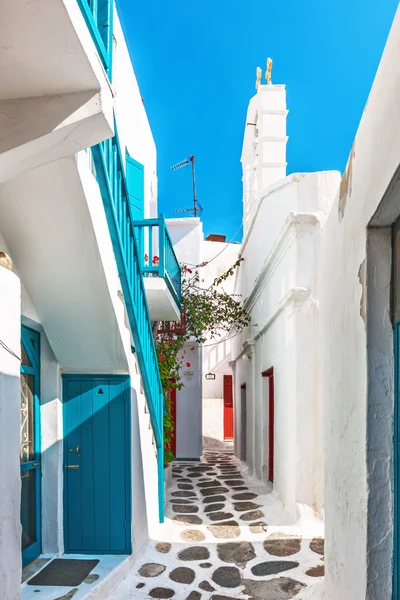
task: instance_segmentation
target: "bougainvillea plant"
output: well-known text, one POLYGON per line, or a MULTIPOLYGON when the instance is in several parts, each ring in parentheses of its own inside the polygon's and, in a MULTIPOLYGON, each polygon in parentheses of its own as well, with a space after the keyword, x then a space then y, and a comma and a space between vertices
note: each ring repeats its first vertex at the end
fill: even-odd
MULTIPOLYGON (((182 265, 182 295, 181 302, 182 312, 181 322, 162 322, 156 334, 156 347, 162 384, 165 397, 167 410, 164 420, 165 454, 166 465, 173 460, 172 444, 174 435, 174 424, 171 415, 171 392, 175 389, 181 390, 184 385, 181 376, 183 367, 191 367, 185 348, 189 342, 202 344, 206 342, 218 341, 224 333, 234 335, 242 330, 250 324, 250 318, 239 297, 225 292, 221 284, 234 275, 235 270, 239 267, 243 259, 239 258, 223 275, 215 279, 209 287, 204 287, 204 282, 201 277, 201 267, 205 267, 207 262, 194 269, 190 269, 186 265, 182 265)), ((189 350, 195 350, 194 346, 189 350)))

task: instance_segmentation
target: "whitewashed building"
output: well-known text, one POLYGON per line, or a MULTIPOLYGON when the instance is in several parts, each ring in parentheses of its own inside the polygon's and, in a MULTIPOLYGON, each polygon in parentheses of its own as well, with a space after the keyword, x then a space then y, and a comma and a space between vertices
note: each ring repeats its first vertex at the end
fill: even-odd
MULTIPOLYGON (((211 446, 233 441, 233 384, 232 371, 230 366, 232 333, 228 332, 221 332, 220 336, 211 337, 202 347, 203 375, 202 397, 203 401, 203 436, 205 443, 211 446)), ((227 243, 225 236, 210 234, 202 243, 202 262, 206 264, 202 271, 203 284, 206 289, 219 277, 225 274, 238 260, 241 247, 238 243, 227 243)), ((234 294, 235 274, 227 279, 217 288, 222 292, 229 294, 234 294)))
MULTIPOLYGON (((172 406, 172 414, 175 424, 175 429, 173 441, 173 452, 177 460, 199 460, 202 455, 203 448, 202 443, 202 347, 193 339, 186 343, 182 351, 181 358, 182 365, 181 376, 184 387, 180 390, 173 391, 171 396, 172 406)), ((167 219, 167 223, 174 249, 180 264, 185 265, 193 271, 201 264, 201 249, 204 238, 202 221, 197 217, 167 219)))
MULTIPOLYGON (((232 372, 230 366, 230 336, 222 331, 220 335, 203 344, 199 344, 193 340, 186 343, 181 356, 182 365, 181 373, 183 389, 171 392, 172 408, 172 415, 175 422, 175 431, 173 445, 173 452, 177 460, 199 460, 203 453, 204 443, 213 445, 226 441, 233 441, 233 401, 232 372)), ((178 261, 193 271, 198 270, 200 275, 200 287, 206 289, 238 260, 240 244, 226 243, 225 236, 211 234, 204 239, 203 224, 200 218, 175 218, 166 220, 178 261)), ((234 275, 220 285, 220 289, 229 294, 233 293, 234 275)))
MULTIPOLYGON (((88 554, 98 558, 98 579, 85 588, 92 598, 99 592, 103 598, 124 574, 151 533, 163 519, 164 507, 163 413, 164 401, 152 332, 154 320, 178 318, 180 307, 180 270, 163 218, 157 214, 156 149, 113 0, 89 3, 84 0, 40 0, 34 3, 3 3, 0 12, 0 27, 3 49, 0 71, 0 252, 0 300, 0 599, 15 600, 21 598, 21 568, 38 559, 23 576, 27 577, 56 555, 88 554)), ((40 585, 32 586, 22 586, 22 597, 28 599, 40 585)))
POLYGON ((386 600, 399 598, 399 433, 399 299, 400 135, 400 64, 400 14, 398 10, 349 157, 348 163, 324 229, 320 249, 320 369, 319 388, 324 405, 326 542, 324 599, 331 600, 339 598, 386 600))
POLYGON ((231 342, 231 365, 234 373, 235 419, 235 451, 259 479, 271 482, 290 514, 296 518, 303 505, 321 513, 323 505, 323 413, 318 388, 319 287, 318 271, 321 237, 326 220, 339 185, 340 175, 335 172, 286 175, 286 93, 284 85, 260 85, 248 108, 242 155, 243 177, 243 211, 244 237, 240 252, 244 260, 236 276, 235 293, 240 294, 251 317, 251 326, 231 342))
POLYGON ((325 516, 325 579, 303 597, 323 600, 395 600, 400 597, 399 554, 399 375, 400 163, 400 74, 400 14, 398 10, 342 178, 336 172, 285 175, 285 102, 283 86, 260 86, 249 107, 243 152, 245 235, 242 248, 244 263, 238 274, 235 290, 242 292, 252 316, 252 327, 232 342, 235 386, 235 449, 257 477, 273 481, 273 486, 295 519, 306 505, 325 516))

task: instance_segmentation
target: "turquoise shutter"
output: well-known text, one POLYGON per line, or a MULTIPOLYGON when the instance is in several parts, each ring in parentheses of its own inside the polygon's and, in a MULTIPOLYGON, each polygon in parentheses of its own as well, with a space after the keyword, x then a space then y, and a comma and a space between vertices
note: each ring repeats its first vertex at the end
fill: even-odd
POLYGON ((132 216, 135 221, 144 219, 144 166, 130 157, 127 152, 126 157, 126 176, 129 201, 131 208, 132 216))

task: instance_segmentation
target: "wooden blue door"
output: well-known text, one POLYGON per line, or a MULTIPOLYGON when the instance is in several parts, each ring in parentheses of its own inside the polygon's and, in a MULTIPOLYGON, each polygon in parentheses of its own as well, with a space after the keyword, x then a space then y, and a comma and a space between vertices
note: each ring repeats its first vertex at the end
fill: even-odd
POLYGON ((131 158, 127 152, 126 157, 126 176, 129 200, 132 216, 134 221, 143 220, 144 218, 144 169, 143 165, 132 158, 131 158))
POLYGON ((21 339, 21 412, 20 443, 21 493, 21 525, 22 529, 21 542, 23 567, 33 561, 41 553, 41 450, 40 427, 40 333, 22 326, 21 339))
POLYGON ((76 376, 64 376, 63 412, 64 432, 64 525, 65 551, 69 553, 108 554, 124 554, 131 552, 130 523, 130 389, 129 378, 113 376, 106 377, 76 376))

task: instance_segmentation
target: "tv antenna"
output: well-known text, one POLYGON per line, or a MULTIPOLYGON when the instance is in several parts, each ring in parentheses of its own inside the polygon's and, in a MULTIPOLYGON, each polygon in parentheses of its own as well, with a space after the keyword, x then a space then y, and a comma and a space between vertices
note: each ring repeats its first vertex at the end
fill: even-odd
POLYGON ((186 166, 190 164, 192 172, 193 196, 193 207, 184 209, 180 209, 174 210, 174 213, 178 213, 193 212, 195 218, 197 215, 197 213, 201 212, 203 209, 197 200, 196 193, 195 163, 195 155, 190 156, 188 155, 187 159, 171 167, 172 170, 175 171, 186 166))

